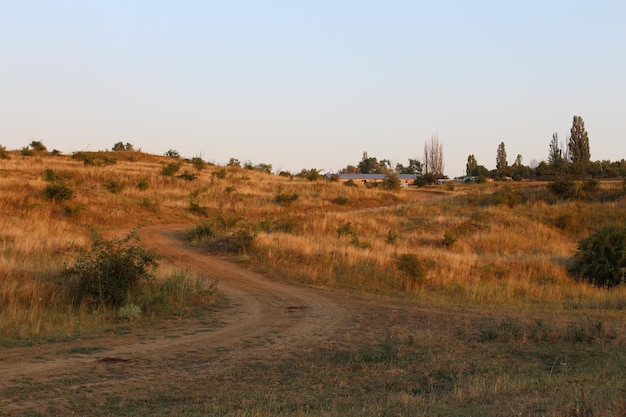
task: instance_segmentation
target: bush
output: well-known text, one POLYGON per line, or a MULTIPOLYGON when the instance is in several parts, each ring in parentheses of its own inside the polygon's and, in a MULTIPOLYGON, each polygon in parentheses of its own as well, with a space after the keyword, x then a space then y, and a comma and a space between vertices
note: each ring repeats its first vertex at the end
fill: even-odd
POLYGON ((226 169, 223 167, 212 173, 211 177, 214 178, 221 179, 225 179, 227 175, 226 169))
POLYGON ((39 152, 43 152, 47 151, 47 149, 44 144, 40 141, 32 141, 29 146, 35 151, 39 152))
POLYGON ((457 240, 458 239, 456 235, 451 231, 450 230, 446 230, 444 234, 443 243, 446 246, 452 246, 457 240))
POLYGON ((506 185, 500 189, 493 194, 493 198, 495 203, 499 205, 506 205, 512 208, 513 207, 526 201, 524 194, 518 189, 514 189, 508 185, 506 185))
POLYGON ((194 173, 189 171, 184 171, 182 174, 178 175, 178 178, 183 179, 187 181, 192 181, 196 179, 197 179, 197 174, 194 173))
POLYGON ((206 166, 206 162, 200 157, 193 157, 191 160, 192 166, 198 171, 203 171, 206 166))
POLYGON ((5 146, 0 145, 0 159, 10 159, 10 158, 9 154, 5 146))
POLYGON ((386 190, 395 191, 399 190, 401 187, 401 182, 399 178, 396 174, 391 173, 386 175, 385 176, 382 183, 382 188, 386 190))
POLYGON ((338 205, 345 205, 349 202, 349 198, 345 196, 339 196, 331 200, 332 203, 338 205))
POLYGON ((566 199, 571 199, 575 198, 577 193, 576 184, 570 179, 559 179, 555 180, 548 185, 549 191, 559 197, 566 199))
POLYGON ((46 186, 44 190, 44 196, 48 199, 54 201, 59 202, 72 199, 73 195, 73 190, 64 183, 59 181, 53 183, 46 186))
POLYGON ((280 193, 275 196, 274 201, 279 204, 285 206, 287 206, 296 201, 299 197, 296 193, 292 194, 280 193))
POLYGON ((136 187, 137 187, 137 189, 142 191, 148 189, 149 187, 149 183, 147 179, 146 178, 142 178, 138 183, 136 187))
POLYGON ((137 287, 141 280, 147 280, 151 278, 158 258, 156 254, 140 246, 136 231, 132 231, 123 239, 115 238, 111 240, 105 240, 97 233, 93 234, 91 247, 87 250, 80 251, 71 265, 64 265, 61 275, 76 285, 76 303, 86 302, 91 305, 122 306, 127 302, 130 291, 137 287))
POLYGON ((397 268, 404 273, 410 278, 416 280, 420 280, 424 277, 425 271, 423 264, 417 256, 413 254, 400 254, 397 260, 397 268))
POLYGON ((180 158, 180 156, 179 152, 173 149, 169 149, 164 155, 171 158, 178 159, 180 158))
POLYGON ((44 171, 42 175, 43 179, 47 182, 51 182, 60 181, 61 177, 53 170, 49 168, 45 170, 44 171))
POLYGON ((196 243, 204 239, 209 238, 214 236, 215 234, 212 227, 207 223, 202 223, 186 231, 186 236, 189 241, 196 243))
POLYGON ((179 162, 175 162, 177 163, 170 163, 164 166, 161 171, 162 175, 167 176, 173 176, 180 169, 181 163, 179 162))
POLYGON ((115 158, 103 152, 76 152, 72 154, 72 158, 77 160, 81 160, 86 165, 96 165, 94 166, 112 165, 118 161, 115 158))
POLYGON ((601 230, 579 242, 578 250, 574 256, 574 265, 572 269, 575 274, 583 281, 601 287, 612 287, 623 283, 626 279, 626 225, 620 226, 612 226, 601 230))
POLYGON ((423 176, 421 175, 417 177, 416 178, 413 183, 415 185, 419 187, 423 187, 429 184, 428 183, 427 179, 423 176))
POLYGON ((124 189, 125 185, 123 182, 117 179, 110 179, 104 183, 104 187, 110 192, 116 194, 120 192, 124 189))
POLYGON ((351 178, 344 183, 344 186, 351 187, 358 187, 358 186, 351 178))

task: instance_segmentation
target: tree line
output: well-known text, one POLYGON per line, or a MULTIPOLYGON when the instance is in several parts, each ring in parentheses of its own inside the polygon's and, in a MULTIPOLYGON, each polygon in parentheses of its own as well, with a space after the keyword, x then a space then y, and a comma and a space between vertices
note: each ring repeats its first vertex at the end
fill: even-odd
POLYGON ((508 163, 505 143, 501 142, 497 147, 496 156, 496 167, 493 171, 479 165, 473 153, 468 156, 466 167, 466 175, 480 181, 487 178, 498 179, 511 179, 515 180, 530 179, 551 180, 557 178, 569 177, 574 178, 612 178, 626 176, 626 162, 623 158, 619 161, 591 161, 590 145, 589 136, 581 116, 574 116, 566 146, 559 141, 558 133, 554 133, 548 147, 548 155, 547 160, 542 161, 535 166, 524 165, 522 157, 519 153, 512 164, 508 163))
MULTIPOLYGON (((549 180, 560 178, 613 178, 626 176, 626 160, 612 161, 607 160, 591 161, 589 136, 581 116, 574 116, 569 137, 565 145, 560 142, 558 134, 554 133, 548 147, 547 159, 536 164, 524 165, 522 154, 517 154, 512 163, 509 163, 505 142, 501 142, 496 149, 496 169, 490 170, 480 164, 473 153, 468 156, 465 171, 468 181, 484 181, 488 179, 503 180, 507 179, 516 180, 530 179, 549 180)), ((421 158, 409 159, 407 165, 400 163, 392 164, 390 160, 371 157, 365 151, 361 161, 355 165, 348 165, 338 172, 342 174, 383 174, 388 175, 415 174, 420 177, 416 181, 422 183, 433 183, 442 178, 448 178, 444 174, 444 164, 443 143, 435 133, 424 145, 424 151, 421 158)))

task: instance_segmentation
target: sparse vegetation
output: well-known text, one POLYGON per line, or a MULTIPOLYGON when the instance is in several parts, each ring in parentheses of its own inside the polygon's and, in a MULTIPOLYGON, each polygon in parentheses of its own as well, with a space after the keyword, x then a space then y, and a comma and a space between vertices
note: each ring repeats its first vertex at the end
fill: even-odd
POLYGON ((161 171, 162 175, 171 177, 179 171, 181 167, 181 163, 179 162, 178 162, 169 163, 164 166, 161 171))
POLYGON ((65 265, 61 275, 72 285, 76 286, 76 303, 85 303, 95 307, 102 306, 111 306, 120 307, 130 302, 131 291, 135 290, 139 285, 141 280, 147 280, 153 278, 153 272, 156 267, 157 255, 153 252, 145 249, 140 245, 137 234, 133 231, 123 238, 103 239, 99 234, 93 233, 91 247, 87 250, 80 252, 71 264, 65 265))
MULTIPOLYGON (((83 224, 91 224, 108 234, 132 228, 144 221, 155 225, 203 222, 188 237, 196 245, 218 253, 283 282, 368 295, 377 303, 389 305, 389 326, 367 339, 357 339, 351 330, 344 340, 310 347, 291 356, 211 376, 217 387, 208 398, 203 378, 188 376, 194 384, 168 385, 167 399, 155 386, 137 397, 125 397, 124 406, 154 404, 154 412, 167 414, 316 415, 467 415, 572 415, 577 408, 598 415, 617 415, 622 408, 626 285, 599 284, 571 273, 579 243, 597 232, 626 222, 624 180, 574 181, 575 199, 554 193, 545 182, 456 184, 453 191, 436 186, 393 193, 376 188, 346 187, 344 183, 275 176, 256 170, 207 166, 193 183, 162 175, 163 166, 174 161, 160 156, 138 155, 136 163, 122 158, 115 164, 98 163, 80 164, 81 157, 39 155, 33 159, 0 160, 0 205, 0 255, 4 261, 0 276, 0 343, 23 344, 84 334, 122 323, 126 326, 141 325, 162 314, 184 314, 189 302, 174 302, 174 294, 210 294, 213 281, 177 272, 146 280, 116 298, 115 307, 98 307, 108 296, 97 294, 80 298, 80 286, 70 293, 67 282, 79 279, 59 279, 63 261, 82 248, 91 249, 83 224), (102 185, 121 177, 127 185, 122 196, 103 192, 102 185), (65 199, 41 191, 64 182, 71 192, 71 204, 65 199), (378 293, 393 298, 392 304, 376 299, 378 293), (261 379, 264 384, 252 385, 244 376, 261 379), (279 204, 279 194, 298 203, 279 204), (313 394, 295 399, 302 391, 313 394)), ((94 413, 116 415, 129 411, 111 404, 99 406, 94 413)), ((364 327, 375 318, 378 310, 353 319, 364 327)), ((114 153, 88 153, 101 162, 114 153)))
POLYGON ((48 199, 56 202, 60 202, 72 199, 74 193, 72 189, 62 181, 56 181, 51 184, 47 185, 44 189, 44 196, 48 199))
POLYGON ((10 156, 5 146, 0 145, 0 159, 10 159, 10 156))
POLYGON ((575 253, 573 271, 583 280, 599 287, 612 287, 626 283, 626 222, 625 225, 607 227, 582 240, 579 245, 576 255, 575 253))

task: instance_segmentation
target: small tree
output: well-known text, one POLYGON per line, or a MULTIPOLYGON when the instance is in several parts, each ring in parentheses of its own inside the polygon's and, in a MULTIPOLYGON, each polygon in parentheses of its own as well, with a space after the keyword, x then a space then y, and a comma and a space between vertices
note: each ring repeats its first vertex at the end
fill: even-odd
POLYGON ((590 151, 588 134, 585 128, 583 119, 579 116, 574 116, 573 119, 568 148, 570 160, 572 162, 575 172, 582 174, 585 170, 590 160, 590 151))
POLYGON ((29 146, 35 151, 39 152, 43 152, 47 151, 47 149, 41 141, 32 141, 29 146))
POLYGON ((141 280, 146 280, 152 278, 154 270, 157 266, 158 256, 153 252, 145 249, 139 245, 139 239, 136 231, 131 231, 125 238, 108 240, 103 239, 98 233, 93 233, 91 247, 87 250, 80 251, 71 265, 65 265, 62 271, 62 276, 77 285, 76 302, 86 302, 96 305, 121 306, 126 302, 130 291, 137 287, 141 280))
POLYGON ((558 137, 558 133, 553 133, 553 134, 549 149, 548 163, 554 168, 558 169, 561 168, 564 162, 563 152, 560 145, 558 137))
POLYGON ((10 156, 5 146, 0 145, 0 159, 10 159, 10 156))
POLYGON ((501 142, 498 147, 497 151, 496 164, 496 169, 499 175, 506 175, 508 168, 507 155, 504 142, 501 142))
POLYGON ((392 173, 388 173, 390 174, 386 174, 383 180, 382 184, 382 188, 386 190, 395 191, 399 190, 401 187, 401 182, 399 178, 396 174, 392 173))
POLYGON ((180 157, 180 156, 179 152, 173 149, 170 149, 166 152, 165 152, 164 156, 172 158, 179 159, 180 157))
POLYGON ((115 143, 112 149, 114 151, 127 151, 129 152, 134 151, 134 147, 132 144, 128 143, 124 144, 122 141, 115 143))
POLYGON ((471 176, 477 175, 477 170, 478 164, 476 159, 474 155, 470 154, 468 157, 466 165, 466 175, 471 176))
POLYGON ((580 279, 584 281, 600 287, 612 287, 626 282, 626 225, 608 227, 601 230, 579 242, 578 250, 574 257, 574 264, 573 271, 580 279))
POLYGON ((432 174, 439 178, 443 177, 444 169, 443 142, 440 142, 437 134, 432 134, 430 141, 426 142, 424 146, 424 159, 423 168, 425 174, 432 174))

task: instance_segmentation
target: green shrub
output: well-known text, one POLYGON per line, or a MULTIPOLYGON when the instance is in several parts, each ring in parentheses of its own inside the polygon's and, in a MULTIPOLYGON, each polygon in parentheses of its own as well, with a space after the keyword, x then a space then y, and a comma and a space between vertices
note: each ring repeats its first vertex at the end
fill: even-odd
POLYGON ((10 159, 10 156, 5 146, 0 145, 0 159, 10 159))
POLYGON ((561 178, 553 181, 547 186, 550 192, 559 197, 565 199, 571 199, 575 198, 577 193, 577 189, 576 185, 574 181, 568 178, 561 178))
POLYGON ((419 187, 423 187, 429 184, 427 180, 424 176, 420 175, 421 176, 417 176, 413 183, 415 185, 419 187))
POLYGON ((398 236, 398 234, 393 230, 389 230, 385 241, 386 243, 392 245, 396 243, 398 236))
POLYGON ((145 190, 149 188, 149 184, 147 179, 145 178, 141 178, 137 185, 137 189, 142 191, 145 190))
POLYGON ((381 187, 386 190, 393 191, 395 191, 400 190, 401 186, 401 182, 399 178, 396 174, 392 173, 385 175, 381 187))
POLYGON ((187 231, 187 238, 190 242, 203 247, 212 252, 225 253, 247 253, 253 246, 256 234, 249 225, 237 221, 229 222, 222 218, 219 225, 220 219, 214 219, 213 223, 208 223, 204 222, 187 231))
POLYGON ((24 147, 20 149, 20 154, 23 156, 30 156, 34 155, 34 151, 30 148, 27 146, 24 147))
POLYGON ((64 183, 60 181, 57 181, 53 183, 48 185, 44 189, 44 195, 47 199, 58 202, 69 200, 73 198, 73 190, 64 183))
POLYGON ((626 279, 626 225, 607 227, 584 239, 579 242, 578 250, 574 256, 572 270, 582 281, 587 282, 600 287, 612 287, 624 283, 626 279))
POLYGON ((173 149, 168 149, 170 150, 166 151, 164 155, 171 158, 178 159, 180 158, 180 156, 179 152, 173 149))
POLYGON ((410 278, 416 280, 420 280, 424 277, 425 269, 422 261, 414 254, 402 254, 398 256, 396 264, 398 269, 405 274, 410 278))
POLYGON ((190 229, 186 231, 186 236, 188 241, 194 242, 198 242, 204 239, 213 237, 215 234, 213 230, 212 226, 207 223, 203 222, 190 229))
POLYGON ((96 166, 111 165, 115 164, 118 161, 113 157, 104 152, 76 152, 72 154, 72 158, 78 160, 82 161, 86 165, 92 165, 96 166))
POLYGON ((358 185, 351 179, 350 179, 345 182, 344 181, 344 186, 351 187, 358 187, 358 185))
POLYGON ((451 231, 450 230, 446 230, 444 234, 443 243, 446 246, 452 246, 457 240, 458 239, 456 235, 451 231))
POLYGON ((49 168, 43 171, 42 178, 43 176, 44 181, 49 182, 61 181, 61 176, 57 174, 57 173, 53 170, 49 168))
POLYGON ((80 204, 72 206, 64 204, 61 208, 64 215, 68 217, 75 217, 81 212, 85 209, 85 206, 80 204))
POLYGON ((161 173, 165 176, 173 176, 179 170, 181 166, 180 162, 175 162, 167 164, 163 167, 161 173))
POLYGON ((44 144, 40 141, 32 141, 29 146, 35 151, 39 152, 43 152, 47 151, 47 149, 44 144))
POLYGON ((160 202, 157 198, 153 197, 143 197, 145 198, 141 198, 139 204, 147 210, 151 212, 155 213, 159 212, 160 208, 160 202))
POLYGON ((197 174, 194 173, 189 171, 184 171, 182 174, 178 175, 178 178, 183 179, 187 181, 192 181, 196 179, 197 179, 197 174))
POLYGON ((349 202, 349 198, 345 196, 339 196, 331 200, 332 203, 338 205, 345 205, 349 202))
POLYGON ((295 193, 291 194, 284 193, 280 193, 275 196, 274 201, 279 204, 285 206, 291 205, 291 204, 297 200, 298 200, 299 196, 295 193))
POLYGON ((110 192, 116 194, 120 192, 124 189, 125 185, 123 182, 118 179, 110 179, 104 183, 104 187, 110 192))
POLYGON ((195 157, 191 159, 192 166, 198 171, 203 171, 207 164, 206 163, 202 158, 198 157, 195 157))
POLYGON ((350 236, 354 236, 356 235, 356 231, 353 226, 351 222, 348 222, 343 225, 338 227, 337 228, 336 230, 338 238, 340 238, 345 235, 350 236))
POLYGON ((514 189, 510 185, 505 185, 505 186, 493 193, 493 198, 495 203, 499 205, 506 205, 512 208, 513 207, 526 201, 526 198, 520 190, 514 189))
POLYGON ((216 171, 211 174, 212 178, 223 179, 225 179, 227 175, 227 173, 226 168, 222 167, 216 171))
POLYGON ((91 305, 122 306, 127 302, 130 292, 138 286, 141 280, 149 280, 156 266, 157 256, 154 252, 144 249, 140 244, 136 231, 132 231, 123 239, 117 238, 106 240, 96 233, 93 234, 91 247, 87 250, 81 250, 70 265, 64 265, 61 276, 76 285, 76 303, 86 302, 91 305))

